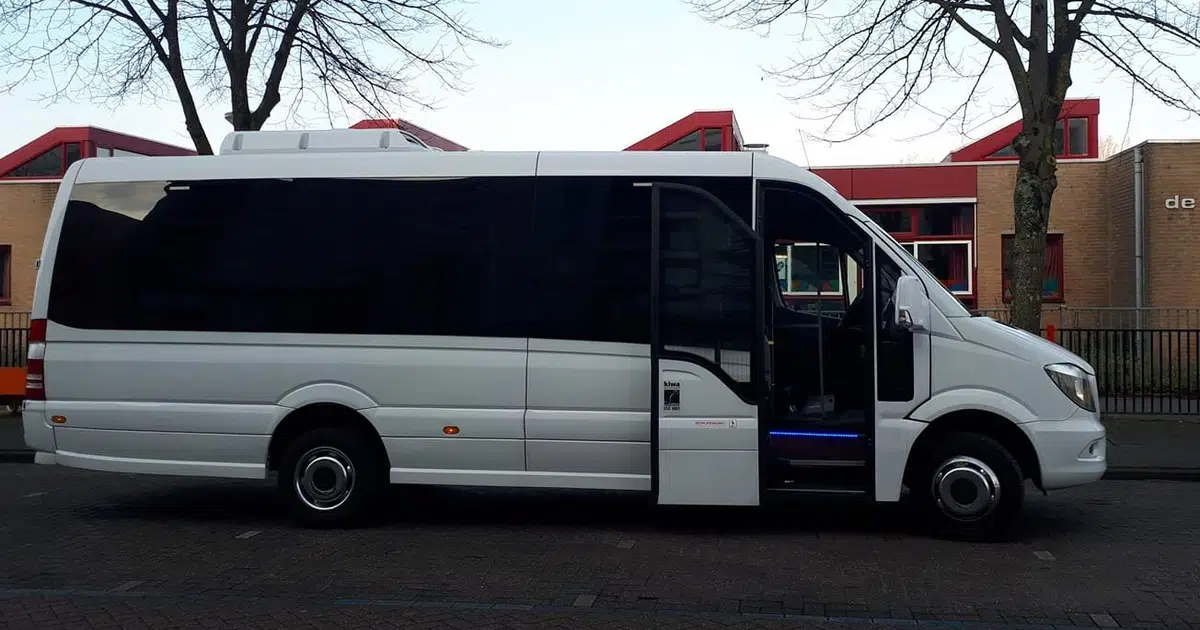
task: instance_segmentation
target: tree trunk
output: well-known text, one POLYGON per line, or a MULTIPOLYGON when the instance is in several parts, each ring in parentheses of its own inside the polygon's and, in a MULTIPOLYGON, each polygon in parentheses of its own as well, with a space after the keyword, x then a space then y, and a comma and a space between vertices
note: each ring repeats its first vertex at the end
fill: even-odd
POLYGON ((168 68, 185 117, 185 127, 199 155, 213 155, 213 150, 203 126, 195 100, 188 85, 181 66, 176 64, 168 68))
POLYGON ((1046 233, 1052 198, 1057 185, 1055 158, 1052 151, 1043 149, 1040 142, 1034 142, 1020 159, 1014 190, 1014 221, 1015 233, 1010 252, 1011 301, 1009 311, 1011 324, 1034 334, 1040 334, 1043 289, 1045 270, 1046 233))

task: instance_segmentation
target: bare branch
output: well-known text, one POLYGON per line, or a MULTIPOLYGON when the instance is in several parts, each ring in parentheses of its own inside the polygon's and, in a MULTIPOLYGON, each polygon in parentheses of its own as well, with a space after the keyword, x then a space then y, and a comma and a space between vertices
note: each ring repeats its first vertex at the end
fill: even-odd
POLYGON ((799 55, 781 68, 769 70, 803 108, 822 113, 824 139, 838 142, 863 136, 887 121, 913 109, 937 115, 936 130, 955 118, 965 130, 986 80, 997 70, 1006 74, 1011 91, 1004 104, 1009 111, 1019 106, 1022 125, 1013 143, 1018 165, 1014 196, 1012 323, 1033 332, 1039 331, 1046 231, 1052 199, 1057 186, 1054 131, 1072 82, 1072 69, 1078 56, 1128 75, 1135 85, 1166 104, 1189 112, 1200 113, 1200 88, 1193 56, 1200 50, 1200 10, 1195 3, 1171 0, 687 0, 703 17, 742 29, 767 30, 790 20, 800 24, 799 55), (939 89, 935 96, 927 89, 936 81, 939 89), (1018 20, 1029 23, 1026 32, 1017 26, 1018 20), (946 94, 961 87, 952 99, 946 94))
POLYGON ((464 90, 463 76, 472 63, 465 50, 474 45, 501 47, 506 44, 473 31, 457 7, 464 0, 0 0, 0 27, 7 36, 0 48, 8 61, 0 77, 0 86, 9 91, 46 78, 53 87, 43 98, 53 101, 79 94, 112 104, 143 97, 156 99, 173 92, 182 110, 189 133, 200 152, 212 151, 199 118, 199 100, 226 100, 236 129, 260 129, 286 97, 294 113, 307 99, 328 113, 349 108, 391 118, 404 106, 433 107, 434 101, 422 97, 418 84, 455 90, 464 90))

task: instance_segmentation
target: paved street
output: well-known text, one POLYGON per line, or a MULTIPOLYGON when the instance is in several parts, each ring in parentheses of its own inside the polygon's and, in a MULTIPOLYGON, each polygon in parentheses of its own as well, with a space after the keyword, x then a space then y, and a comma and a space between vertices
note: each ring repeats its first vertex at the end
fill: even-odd
POLYGON ((278 514, 269 484, 124 476, 24 464, 5 464, 0 473, 0 628, 109 628, 240 627, 672 628, 900 627, 927 620, 958 621, 961 628, 1003 625, 1200 628, 1200 483, 1115 480, 1031 500, 1028 522, 1020 542, 984 545, 930 539, 905 532, 895 510, 817 506, 784 510, 650 510, 636 497, 588 493, 525 493, 447 489, 397 490, 379 525, 346 533, 299 530, 278 514))

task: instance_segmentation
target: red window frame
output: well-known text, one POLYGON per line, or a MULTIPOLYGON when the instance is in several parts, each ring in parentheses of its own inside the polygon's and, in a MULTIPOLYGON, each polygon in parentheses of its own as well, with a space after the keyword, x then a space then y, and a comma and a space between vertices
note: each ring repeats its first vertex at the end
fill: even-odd
POLYGON ((72 145, 78 147, 77 160, 89 157, 87 143, 79 141, 59 142, 13 168, 7 173, 11 173, 56 150, 61 152, 59 169, 56 174, 36 175, 19 175, 3 174, 4 179, 36 179, 61 178, 70 165, 68 161, 68 147, 72 145))
POLYGON ((1092 123, 1090 118, 1085 116, 1077 116, 1062 119, 1064 127, 1064 150, 1061 157, 1082 158, 1091 156, 1090 143, 1090 128, 1092 123), (1085 127, 1083 131, 1084 139, 1084 151, 1081 153, 1072 153, 1070 141, 1072 136, 1070 131, 1071 123, 1076 120, 1083 120, 1085 127))
MULTIPOLYGON (((1095 124, 1095 118, 1091 116, 1069 116, 1056 120, 1054 128, 1058 129, 1061 124, 1060 139, 1062 143, 1062 150, 1055 153, 1055 157, 1075 159, 1097 157, 1097 147, 1093 146, 1092 136, 1093 132, 1092 128, 1095 124), (1081 153, 1075 153, 1071 151, 1070 141, 1072 136, 1070 131, 1071 121, 1082 120, 1085 126, 1083 132, 1085 150, 1081 153)), ((1011 142, 988 155, 984 160, 1009 161, 1015 160, 1019 157, 1011 151, 1011 142)))
MULTIPOLYGON (((1065 271, 1064 256, 1065 252, 1064 237, 1063 233, 1048 233, 1044 267, 1046 279, 1056 279, 1058 283, 1057 292, 1047 293, 1043 286, 1043 303, 1065 303, 1065 271)), ((1005 304, 1011 302, 1011 280, 1009 276, 1009 253, 1014 234, 1001 234, 1001 258, 1002 299, 1005 304)))
POLYGON ((898 213, 907 214, 909 218, 909 231, 888 231, 897 241, 906 242, 950 240, 974 240, 974 227, 975 217, 973 212, 968 224, 963 227, 962 231, 942 234, 926 235, 920 234, 920 220, 922 211, 931 208, 944 207, 947 204, 930 204, 926 206, 877 206, 863 205, 860 210, 869 215, 873 213, 898 213))
POLYGON ((920 234, 921 212, 931 208, 942 208, 950 205, 958 208, 960 204, 944 204, 933 203, 921 206, 882 206, 865 205, 859 208, 865 213, 900 213, 907 214, 909 218, 909 229, 905 231, 888 231, 902 246, 916 245, 919 249, 920 245, 944 243, 956 245, 967 244, 967 267, 966 274, 967 289, 953 291, 954 295, 962 301, 971 302, 975 300, 977 289, 975 262, 978 256, 975 234, 975 207, 971 205, 972 211, 968 219, 957 231, 940 234, 920 234))

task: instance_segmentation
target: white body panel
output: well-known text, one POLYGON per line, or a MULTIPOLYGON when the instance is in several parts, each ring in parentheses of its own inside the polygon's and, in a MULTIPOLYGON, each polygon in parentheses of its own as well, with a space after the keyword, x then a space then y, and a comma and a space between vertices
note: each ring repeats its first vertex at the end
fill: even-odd
POLYGON ((660 407, 659 446, 659 482, 658 503, 668 505, 758 505, 760 495, 757 407, 743 401, 711 372, 695 363, 666 359, 660 361, 658 382, 660 407), (676 389, 679 393, 668 400, 667 389, 676 389))
MULTIPOLYGON (((378 432, 390 458, 392 482, 414 483, 651 490, 655 454, 651 451, 650 386, 668 381, 681 384, 681 408, 661 414, 658 461, 661 504, 754 505, 759 504, 759 414, 712 374, 692 363, 663 360, 661 374, 651 376, 648 345, 514 338, 95 331, 49 323, 46 361, 48 402, 29 401, 24 416, 26 440, 43 462, 108 471, 256 478, 265 476, 268 444, 276 426, 294 409, 317 403, 335 403, 359 411, 378 432), (454 436, 442 431, 451 424, 461 430, 454 436)), ((875 497, 882 501, 898 500, 910 448, 930 423, 954 411, 980 409, 1019 424, 1037 447, 1045 487, 1064 487, 1094 480, 1104 473, 1103 430, 1096 415, 1076 408, 1041 372, 1045 364, 1058 361, 1086 364, 1061 348, 969 314, 925 269, 818 176, 777 158, 752 152, 714 154, 678 152, 539 153, 384 151, 346 153, 84 160, 72 165, 64 176, 47 229, 32 316, 45 319, 63 217, 72 188, 80 184, 252 178, 451 178, 471 176, 567 176, 614 175, 642 177, 735 176, 791 181, 815 190, 857 221, 905 270, 923 281, 933 306, 929 333, 917 335, 914 354, 915 398, 875 405, 875 497), (1100 452, 1088 448, 1099 438, 1100 452)))

